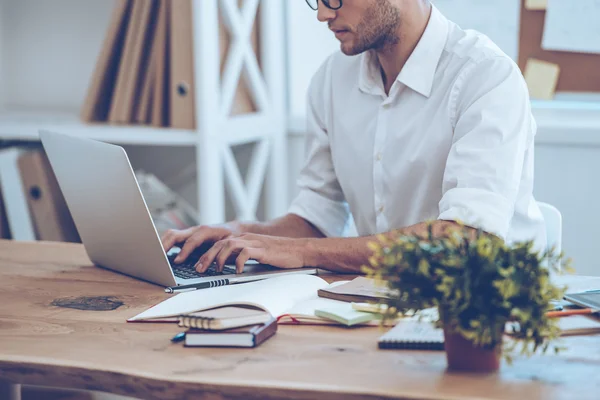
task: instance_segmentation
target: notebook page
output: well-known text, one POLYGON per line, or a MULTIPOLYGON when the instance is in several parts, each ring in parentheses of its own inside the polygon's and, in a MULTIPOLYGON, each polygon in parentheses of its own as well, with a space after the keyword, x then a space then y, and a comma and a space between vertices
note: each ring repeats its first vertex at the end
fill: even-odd
POLYGON ((345 305, 349 305, 349 303, 344 302, 315 296, 294 305, 294 306, 287 310, 287 314, 293 317, 309 317, 318 319, 322 318, 315 316, 315 310, 322 308, 327 308, 345 305))
POLYGON ((275 317, 284 313, 298 303, 316 296, 317 290, 329 286, 326 281, 314 275, 289 275, 274 278, 270 278, 259 281, 180 293, 129 319, 130 322, 166 318, 199 311, 219 306, 230 305, 249 305, 262 308, 269 312, 275 317))

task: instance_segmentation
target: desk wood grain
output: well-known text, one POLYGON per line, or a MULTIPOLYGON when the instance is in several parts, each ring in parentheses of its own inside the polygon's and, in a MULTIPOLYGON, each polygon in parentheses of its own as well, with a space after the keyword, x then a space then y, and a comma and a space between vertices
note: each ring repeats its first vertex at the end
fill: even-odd
POLYGON ((0 241, 0 379, 6 382, 104 391, 147 399, 458 399, 593 399, 600 393, 600 336, 564 338, 569 350, 563 354, 518 358, 512 366, 503 365, 501 372, 489 375, 447 373, 444 352, 377 350, 376 339, 383 331, 372 327, 355 329, 301 326, 281 326, 276 336, 256 349, 217 349, 185 348, 180 344, 171 344, 170 339, 179 329, 175 324, 127 323, 126 319, 165 299, 162 288, 92 266, 81 244, 31 243, 0 241), (57 300, 92 297, 108 299, 122 305, 111 311, 89 311, 55 306, 57 300))

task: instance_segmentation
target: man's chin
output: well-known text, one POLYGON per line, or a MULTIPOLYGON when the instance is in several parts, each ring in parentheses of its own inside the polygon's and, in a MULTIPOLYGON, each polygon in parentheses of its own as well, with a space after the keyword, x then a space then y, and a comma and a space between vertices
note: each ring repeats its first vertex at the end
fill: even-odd
POLYGON ((354 46, 350 46, 343 43, 342 43, 340 47, 341 52, 345 55, 348 56, 354 56, 359 54, 362 52, 356 50, 354 46))

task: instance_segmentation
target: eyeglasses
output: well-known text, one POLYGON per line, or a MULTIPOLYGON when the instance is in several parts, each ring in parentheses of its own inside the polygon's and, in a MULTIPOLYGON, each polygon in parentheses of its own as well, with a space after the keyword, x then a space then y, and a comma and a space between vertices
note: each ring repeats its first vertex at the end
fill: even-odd
MULTIPOLYGON (((343 3, 342 4, 342 0, 320 0, 323 4, 323 5, 332 10, 337 10, 341 8, 343 3)), ((316 10, 314 11, 318 10, 318 4, 319 0, 306 0, 307 4, 309 5, 311 9, 316 10)))

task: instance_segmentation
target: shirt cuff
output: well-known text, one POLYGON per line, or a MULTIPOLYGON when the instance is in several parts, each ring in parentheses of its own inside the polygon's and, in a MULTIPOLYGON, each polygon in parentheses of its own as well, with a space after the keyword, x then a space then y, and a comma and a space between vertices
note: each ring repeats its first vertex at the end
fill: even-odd
POLYGON ((295 199, 289 209, 288 212, 299 216, 311 223, 323 233, 327 237, 342 237, 349 217, 349 209, 347 203, 335 201, 322 196, 311 190, 307 189, 303 189, 295 199))
POLYGON ((442 198, 439 204, 440 211, 439 220, 452 220, 466 225, 498 236, 505 240, 507 236, 514 208, 507 199, 502 196, 495 193, 480 189, 468 188, 455 188, 447 191, 442 198))

